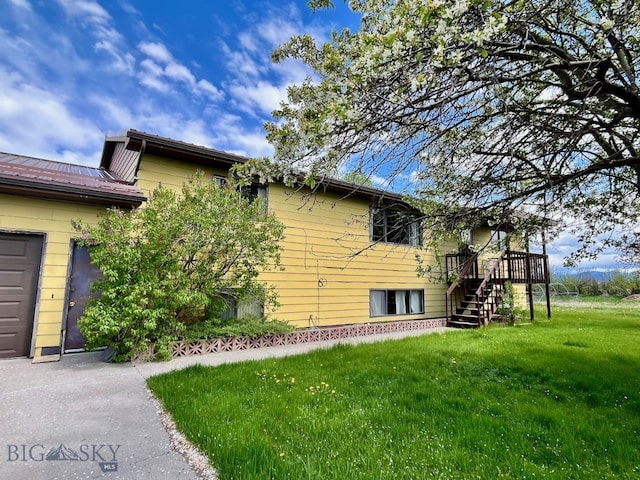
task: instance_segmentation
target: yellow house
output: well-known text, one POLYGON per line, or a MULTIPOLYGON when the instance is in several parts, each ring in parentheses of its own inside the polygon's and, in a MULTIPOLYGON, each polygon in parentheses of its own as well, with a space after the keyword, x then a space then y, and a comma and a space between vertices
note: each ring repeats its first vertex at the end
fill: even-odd
MULTIPOLYGON (((246 161, 243 157, 130 129, 125 134, 106 138, 100 165, 96 168, 70 165, 0 153, 0 256, 4 266, 0 272, 0 330, 0 357, 31 356, 35 362, 57 360, 62 353, 81 349, 83 344, 75 324, 89 295, 88 284, 97 272, 90 264, 87 252, 74 246, 72 220, 92 221, 105 206, 129 208, 141 205, 158 183, 178 189, 198 169, 214 178, 225 176, 231 165, 246 161)), ((427 263, 436 263, 433 253, 420 248, 422 237, 418 215, 396 194, 335 180, 323 182, 313 191, 305 187, 289 188, 279 183, 251 185, 250 194, 264 196, 269 207, 285 226, 281 260, 284 270, 263 273, 262 279, 277 287, 281 307, 272 315, 299 327, 314 327, 425 319, 443 319, 447 316, 449 284, 417 276, 416 253, 427 263)))
MULTIPOLYGON (((277 287, 281 308, 273 315, 299 327, 349 324, 383 320, 402 320, 429 317, 435 318, 444 316, 444 284, 431 284, 417 275, 415 258, 420 237, 417 223, 410 223, 392 239, 389 230, 393 212, 407 212, 407 207, 399 195, 367 187, 355 187, 349 183, 333 180, 322 184, 313 192, 305 188, 288 188, 281 184, 254 185, 254 193, 265 196, 269 210, 273 211, 285 226, 285 238, 282 245, 282 271, 267 272, 262 278, 277 287), (373 216, 376 224, 370 225, 373 216)), ((224 176, 230 166, 246 159, 226 153, 140 132, 130 130, 125 136, 107 138, 100 167, 113 171, 127 181, 135 182, 146 195, 160 183, 177 189, 198 169, 213 176, 224 176)))

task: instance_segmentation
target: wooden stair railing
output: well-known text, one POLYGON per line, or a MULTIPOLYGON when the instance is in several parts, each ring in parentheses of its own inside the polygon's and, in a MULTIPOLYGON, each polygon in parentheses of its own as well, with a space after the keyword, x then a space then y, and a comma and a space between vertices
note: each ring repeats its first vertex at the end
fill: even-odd
POLYGON ((450 272, 453 272, 456 276, 451 283, 446 292, 446 314, 447 322, 451 321, 453 313, 458 306, 472 290, 478 275, 478 252, 465 259, 460 267, 460 255, 447 255, 447 281, 450 280, 450 272), (455 265, 449 264, 452 259, 455 259, 455 265))
MULTIPOLYGON (((504 281, 509 279, 509 274, 505 275, 503 260, 509 256, 509 250, 506 249, 501 251, 499 256, 491 262, 492 264, 487 273, 475 292, 478 326, 487 325, 491 320, 498 308, 502 295, 504 281)), ((509 260, 507 260, 507 267, 509 264, 509 260)))
POLYGON ((477 327, 488 324, 498 308, 502 293, 504 281, 508 279, 508 272, 505 272, 505 263, 508 269, 509 262, 502 261, 509 256, 509 250, 503 250, 496 259, 492 260, 488 270, 481 282, 478 273, 478 255, 476 254, 464 263, 457 280, 450 285, 447 291, 447 299, 446 312, 448 325, 461 327, 477 327), (470 275, 475 267, 475 275, 470 275))

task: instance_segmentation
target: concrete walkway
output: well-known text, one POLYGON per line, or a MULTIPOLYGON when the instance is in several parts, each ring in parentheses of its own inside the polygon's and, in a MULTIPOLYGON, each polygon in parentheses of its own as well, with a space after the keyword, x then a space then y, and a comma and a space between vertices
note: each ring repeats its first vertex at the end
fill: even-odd
POLYGON ((114 479, 194 480, 199 478, 183 457, 172 448, 169 435, 162 425, 157 407, 145 385, 145 379, 150 376, 196 364, 212 365, 299 354, 341 343, 367 343, 440 332, 445 328, 417 331, 411 331, 289 346, 274 347, 180 358, 169 362, 136 364, 108 364, 101 361, 99 353, 66 354, 59 363, 33 364, 27 359, 0 360, 0 479, 24 480, 85 479, 107 478, 114 479))

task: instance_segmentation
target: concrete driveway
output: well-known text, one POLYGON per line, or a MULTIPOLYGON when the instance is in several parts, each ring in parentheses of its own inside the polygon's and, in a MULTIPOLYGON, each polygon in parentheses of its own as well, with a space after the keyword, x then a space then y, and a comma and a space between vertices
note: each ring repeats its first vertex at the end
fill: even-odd
POLYGON ((445 329, 430 329, 298 345, 220 353, 176 359, 170 362, 138 364, 108 364, 101 361, 99 353, 66 354, 59 363, 33 364, 26 358, 0 360, 0 479, 24 480, 83 479, 138 479, 171 480, 200 478, 191 468, 183 456, 173 449, 169 434, 164 428, 155 402, 146 387, 145 380, 150 376, 197 363, 211 365, 304 353, 314 349, 329 347, 337 343, 364 343, 437 332, 445 329))

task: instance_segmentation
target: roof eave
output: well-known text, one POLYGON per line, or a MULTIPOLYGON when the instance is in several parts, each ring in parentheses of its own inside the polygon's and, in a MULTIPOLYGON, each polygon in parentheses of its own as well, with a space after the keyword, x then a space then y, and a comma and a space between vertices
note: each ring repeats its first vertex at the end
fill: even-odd
MULTIPOLYGON (((108 137, 105 143, 105 151, 108 156, 116 142, 124 142, 127 149, 133 151, 139 151, 144 147, 145 153, 159 155, 199 164, 217 166, 228 168, 234 164, 245 163, 249 158, 202 146, 195 145, 131 129, 126 132, 126 136, 108 137), (113 144, 109 147, 106 146, 109 141, 113 144)), ((343 194, 347 197, 363 198, 383 202, 397 202, 406 203, 406 198, 402 195, 371 187, 358 185, 334 179, 317 179, 316 189, 323 188, 327 191, 343 194)), ((106 168, 105 155, 104 151, 101 166, 106 168)), ((300 174, 299 179, 300 183, 304 184, 304 175, 300 174)))
POLYGON ((74 201, 80 199, 86 204, 107 205, 113 206, 132 207, 140 206, 146 200, 146 196, 113 192, 105 192, 89 189, 67 186, 54 185, 16 179, 0 178, 0 193, 19 195, 35 198, 52 199, 70 201, 74 201))
MULTIPOLYGON (((195 163, 209 165, 218 165, 228 167, 238 163, 243 163, 247 161, 246 157, 225 152, 207 147, 195 145, 131 129, 127 131, 126 137, 125 148, 132 151, 140 151, 144 147, 144 153, 157 154, 195 163)), ((113 141, 119 141, 114 138, 113 141)))

